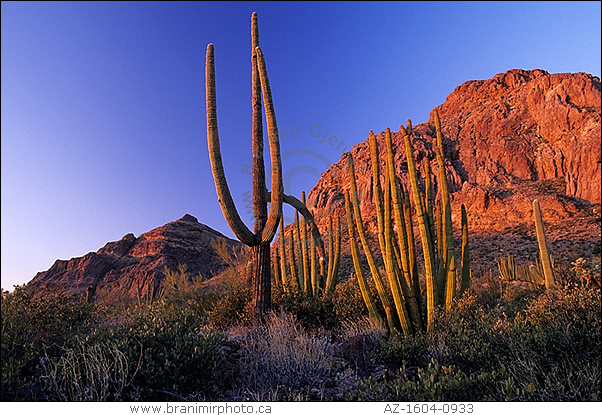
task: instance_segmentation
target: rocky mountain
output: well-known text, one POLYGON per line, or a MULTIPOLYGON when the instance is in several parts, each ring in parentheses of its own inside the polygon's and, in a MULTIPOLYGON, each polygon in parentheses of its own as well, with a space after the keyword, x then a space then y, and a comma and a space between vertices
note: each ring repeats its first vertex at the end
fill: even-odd
MULTIPOLYGON (((482 247, 481 255, 491 258, 505 251, 521 255, 536 255, 532 214, 532 199, 540 200, 552 245, 557 254, 573 250, 572 257, 600 251, 601 151, 601 86, 599 78, 583 73, 551 74, 542 70, 526 70, 514 69, 485 80, 468 81, 457 87, 437 109, 441 119, 446 167, 452 201, 453 222, 460 227, 460 203, 467 207, 471 235, 477 250, 482 247)), ((327 216, 344 216, 343 190, 349 188, 345 153, 340 160, 328 169, 308 195, 308 204, 323 227, 327 216)), ((376 231, 372 194, 372 181, 368 140, 352 148, 358 182, 361 209, 369 230, 376 231)), ((437 172, 434 149, 436 144, 433 113, 428 121, 414 127, 413 140, 415 158, 422 175, 424 160, 430 160, 432 171, 437 172)), ((410 188, 405 151, 401 132, 392 132, 396 171, 405 187, 410 188)), ((384 170, 384 131, 376 135, 381 150, 381 175, 384 170)), ((436 190, 438 177, 433 175, 436 190)), ((392 131, 399 130, 397 126, 391 126, 392 131)), ((405 126, 405 118, 399 122, 405 126)), ((385 126, 374 126, 383 130, 385 126)))
POLYGON ((221 239, 225 239, 227 249, 232 250, 240 246, 239 242, 228 238, 204 224, 199 223, 195 217, 188 215, 136 237, 131 233, 124 236, 121 240, 108 243, 97 251, 69 260, 57 260, 49 270, 37 274, 29 284, 39 289, 38 293, 54 289, 68 294, 84 296, 90 288, 98 295, 102 294, 115 299, 124 298, 136 298, 139 291, 143 298, 155 295, 165 277, 165 267, 175 272, 179 265, 185 265, 191 276, 201 275, 205 280, 227 269, 228 265, 216 251, 211 242, 221 239))

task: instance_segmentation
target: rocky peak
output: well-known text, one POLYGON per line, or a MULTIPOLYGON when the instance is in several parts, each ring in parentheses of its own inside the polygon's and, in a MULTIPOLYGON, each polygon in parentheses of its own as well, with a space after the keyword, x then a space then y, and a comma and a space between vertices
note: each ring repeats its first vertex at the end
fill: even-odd
POLYGON ((179 219, 175 222, 186 222, 199 223, 196 217, 193 216, 189 214, 185 214, 182 218, 179 219))
MULTIPOLYGON (((466 205, 472 232, 499 234, 514 229, 530 229, 532 225, 532 199, 540 199, 547 222, 569 224, 571 220, 589 215, 593 205, 599 205, 601 200, 601 79, 584 73, 551 74, 541 69, 529 70, 515 69, 495 75, 492 79, 468 81, 457 87, 437 109, 441 119, 446 167, 451 195, 454 224, 459 222, 460 203, 466 205)), ((345 155, 325 172, 308 196, 308 204, 323 227, 327 216, 345 216, 343 190, 349 188, 345 155)), ((372 193, 372 179, 367 139, 350 150, 354 159, 362 213, 369 231, 376 231, 372 193)), ((425 161, 430 160, 432 172, 437 172, 434 149, 436 145, 434 122, 432 114, 428 122, 415 126, 412 138, 417 166, 422 176, 425 161)), ((405 187, 409 188, 405 150, 401 133, 393 132, 394 163, 398 176, 405 187)), ((584 238, 598 245, 600 239, 599 208, 594 208, 599 219, 588 219, 568 230, 575 233, 574 238, 584 238)), ((384 152, 384 131, 377 135, 378 147, 384 152)), ((438 178, 433 174, 435 192, 438 187, 438 178)), ((384 155, 380 160, 382 174, 385 162, 384 155)))
POLYGON ((107 296, 115 298, 136 297, 139 291, 146 297, 155 295, 160 287, 165 276, 164 271, 165 267, 175 271, 179 265, 185 265, 191 276, 201 275, 205 279, 210 278, 226 269, 228 265, 221 259, 211 242, 223 238, 229 249, 240 246, 239 242, 230 239, 198 221, 194 216, 187 214, 181 218, 135 237, 131 232, 118 241, 109 242, 96 252, 91 252, 83 256, 66 260, 57 260, 49 270, 37 274, 29 284, 44 289, 56 289, 73 295, 85 295, 87 289, 91 287, 107 296))

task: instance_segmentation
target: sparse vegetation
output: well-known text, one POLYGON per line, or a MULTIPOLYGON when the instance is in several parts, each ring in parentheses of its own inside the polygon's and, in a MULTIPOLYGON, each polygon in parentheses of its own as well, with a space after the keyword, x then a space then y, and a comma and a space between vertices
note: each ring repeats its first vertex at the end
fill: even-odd
MULTIPOLYGON (((173 300, 168 288, 164 297, 149 304, 132 304, 118 313, 106 306, 94 305, 57 294, 35 299, 26 286, 2 294, 2 400, 202 400, 400 400, 497 401, 600 400, 600 359, 601 339, 600 290, 590 285, 572 284, 550 291, 526 285, 519 291, 506 290, 503 297, 480 284, 482 276, 476 276, 476 284, 455 301, 451 311, 437 310, 434 329, 403 337, 389 335, 370 321, 355 277, 338 284, 329 303, 304 294, 274 291, 274 311, 263 321, 253 320, 249 287, 240 282, 196 286, 194 281, 173 300), (208 300, 205 312, 193 306, 200 298, 208 300)), ((597 258, 577 261, 573 271, 595 273, 599 263, 597 258)), ((183 274, 176 273, 170 277, 180 281, 183 274)), ((375 291, 372 281, 368 280, 370 290, 375 291)))

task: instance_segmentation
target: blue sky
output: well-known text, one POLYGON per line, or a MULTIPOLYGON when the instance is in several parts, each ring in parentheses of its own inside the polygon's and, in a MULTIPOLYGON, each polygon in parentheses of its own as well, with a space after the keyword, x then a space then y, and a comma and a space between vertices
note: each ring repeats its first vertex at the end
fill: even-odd
POLYGON ((365 140, 370 129, 380 133, 388 126, 395 129, 409 117, 416 125, 427 120, 430 110, 443 102, 455 87, 468 80, 487 79, 512 68, 543 69, 552 72, 586 72, 600 77, 601 53, 600 2, 49 2, 10 2, 1 2, 1 280, 4 289, 29 281, 37 272, 49 268, 55 260, 81 256, 131 232, 137 235, 187 214, 232 237, 219 208, 207 154, 205 110, 204 62, 207 43, 215 44, 218 118, 226 174, 242 217, 252 227, 244 196, 251 190, 251 176, 245 171, 251 154, 250 15, 258 11, 261 46, 266 58, 279 129, 294 133, 281 136, 286 192, 297 195, 312 188, 321 173, 354 145, 365 140))

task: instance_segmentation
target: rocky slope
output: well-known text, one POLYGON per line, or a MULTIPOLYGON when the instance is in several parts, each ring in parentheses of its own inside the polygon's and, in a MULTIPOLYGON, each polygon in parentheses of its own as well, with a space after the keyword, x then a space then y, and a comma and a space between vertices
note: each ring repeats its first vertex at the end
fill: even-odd
MULTIPOLYGON (((499 74, 488 80, 468 81, 456 88, 437 109, 441 118, 446 166, 452 200, 453 221, 458 226, 460 221, 460 204, 466 204, 471 232, 476 249, 483 248, 482 255, 491 257, 503 251, 515 251, 517 255, 536 255, 532 217, 532 199, 540 199, 553 248, 575 250, 573 257, 599 252, 600 237, 601 165, 601 90, 600 79, 584 73, 550 74, 542 70, 524 70, 516 69, 499 74)), ((344 216, 343 190, 349 188, 345 155, 325 172, 308 196, 308 204, 323 227, 327 216, 344 216)), ((372 182, 368 140, 352 148, 361 202, 361 209, 369 230, 376 231, 372 198, 372 182)), ((415 158, 422 174, 424 161, 430 159, 432 171, 438 171, 434 153, 435 131, 432 112, 429 121, 414 127, 413 141, 415 158)), ((404 143, 400 132, 392 132, 396 170, 404 185, 409 186, 404 143)), ((381 156, 381 173, 384 166, 384 131, 377 135, 381 156)))
POLYGON ((201 275, 206 279, 226 269, 228 265, 220 257, 212 245, 213 241, 224 238, 229 249, 241 246, 239 242, 227 238, 220 233, 201 223, 192 215, 186 215, 181 218, 136 237, 131 233, 124 236, 121 240, 108 243, 96 252, 91 252, 81 257, 64 260, 57 260, 49 270, 37 274, 29 284, 38 288, 41 293, 54 289, 68 294, 85 296, 89 288, 95 289, 96 295, 102 295, 111 299, 136 298, 139 290, 143 298, 155 295, 165 277, 164 268, 168 268, 175 271, 181 263, 186 266, 191 276, 201 275))

